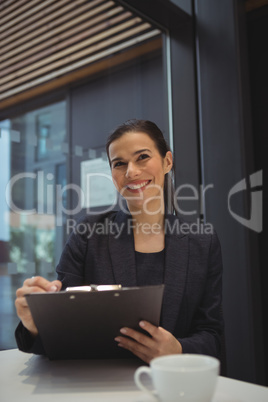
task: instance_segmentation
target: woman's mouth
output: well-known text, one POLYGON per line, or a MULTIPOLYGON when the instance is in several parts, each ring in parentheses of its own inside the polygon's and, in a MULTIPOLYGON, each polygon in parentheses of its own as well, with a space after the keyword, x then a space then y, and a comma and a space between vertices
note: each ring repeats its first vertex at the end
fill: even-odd
POLYGON ((126 185, 126 189, 131 192, 139 192, 143 191, 148 184, 150 184, 151 180, 144 180, 146 181, 142 181, 130 183, 126 185))

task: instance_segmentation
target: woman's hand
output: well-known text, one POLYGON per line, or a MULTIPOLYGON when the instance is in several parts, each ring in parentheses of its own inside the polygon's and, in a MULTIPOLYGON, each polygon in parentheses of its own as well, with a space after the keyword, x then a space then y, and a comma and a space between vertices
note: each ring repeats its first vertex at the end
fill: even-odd
POLYGON ((123 328, 119 331, 128 337, 119 336, 114 339, 118 342, 118 346, 122 347, 130 351, 138 357, 147 363, 149 363, 153 358, 158 357, 163 355, 176 354, 182 354, 182 347, 180 343, 172 334, 161 327, 157 327, 153 325, 146 321, 141 321, 139 324, 141 328, 149 333, 151 337, 129 328, 123 328))
POLYGON ((40 276, 36 276, 25 280, 21 288, 17 289, 16 293, 17 299, 16 297, 15 304, 16 308, 18 317, 19 317, 23 324, 29 331, 35 337, 38 333, 25 297, 26 294, 38 292, 55 292, 60 290, 62 285, 60 281, 56 280, 51 282, 40 276))

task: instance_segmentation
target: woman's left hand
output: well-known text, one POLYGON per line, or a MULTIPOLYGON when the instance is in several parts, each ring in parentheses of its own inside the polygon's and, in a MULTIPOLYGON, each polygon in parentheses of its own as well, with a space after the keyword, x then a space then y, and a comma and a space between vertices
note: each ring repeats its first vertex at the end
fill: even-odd
POLYGON ((168 331, 161 327, 157 327, 146 321, 141 321, 139 324, 141 328, 149 333, 151 337, 129 328, 122 328, 120 331, 122 334, 128 336, 119 336, 114 339, 117 341, 119 346, 129 350, 138 357, 147 363, 149 363, 153 358, 158 357, 163 355, 176 354, 182 354, 182 347, 179 341, 168 331))

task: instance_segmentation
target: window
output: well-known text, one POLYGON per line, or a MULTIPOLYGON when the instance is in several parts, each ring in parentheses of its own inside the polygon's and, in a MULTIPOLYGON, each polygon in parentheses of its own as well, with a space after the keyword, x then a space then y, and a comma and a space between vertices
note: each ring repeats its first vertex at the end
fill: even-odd
POLYGON ((41 275, 51 279, 55 277, 55 265, 59 257, 59 253, 62 249, 64 238, 61 227, 57 227, 56 222, 57 202, 55 194, 55 184, 66 185, 66 156, 61 148, 66 142, 66 101, 58 103, 0 122, 1 135, 0 140, 0 155, 2 166, 0 177, 0 188, 1 192, 0 205, 1 224, 0 231, 0 300, 0 348, 3 349, 15 347, 14 334, 14 329, 18 322, 14 308, 15 291, 22 283, 25 278, 35 275, 41 275))
MULTIPOLYGON (((81 176, 82 166, 95 170, 97 165, 107 174, 104 154, 106 138, 112 129, 128 119, 135 118, 152 120, 164 131, 166 139, 170 138, 169 126, 167 74, 163 49, 163 35, 160 29, 117 2, 95 0, 67 10, 55 3, 55 13, 34 14, 33 19, 37 17, 38 30, 34 29, 21 18, 25 36, 21 36, 20 25, 12 27, 12 32, 5 31, 2 66, 4 79, 0 99, 0 108, 12 107, 7 119, 0 121, 0 156, 3 168, 0 173, 0 215, 5 223, 0 229, 0 349, 15 347, 14 330, 18 322, 14 304, 16 289, 22 285, 24 279, 34 275, 41 275, 49 279, 55 279, 55 268, 59 260, 63 246, 77 218, 87 212, 79 193, 83 180, 81 176), (54 95, 58 88, 63 88, 62 102, 49 104, 48 98, 54 95), (28 112, 17 116, 17 109, 25 101, 28 112), (53 24, 44 41, 43 35, 48 20, 53 24), (34 108, 35 96, 43 107, 34 108), (17 80, 12 80, 11 73, 17 73, 17 80), (22 43, 25 49, 24 53, 20 51, 22 43), (10 43, 11 33, 14 41, 10 43)), ((95 210, 105 210, 113 196, 112 192, 108 195, 107 187, 98 182, 98 192, 89 198, 95 210)), ((7 7, 4 13, 6 19, 10 17, 7 7)))

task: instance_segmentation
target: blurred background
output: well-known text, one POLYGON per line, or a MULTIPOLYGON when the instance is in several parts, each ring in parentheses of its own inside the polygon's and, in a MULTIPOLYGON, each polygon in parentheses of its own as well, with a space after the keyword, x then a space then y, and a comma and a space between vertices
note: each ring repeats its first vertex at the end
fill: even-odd
POLYGON ((116 207, 117 197, 111 185, 105 147, 106 138, 115 127, 126 120, 134 118, 154 121, 163 132, 173 152, 176 166, 176 186, 180 213, 193 222, 205 221, 214 225, 221 241, 224 267, 223 288, 227 376, 238 379, 267 385, 268 349, 265 341, 268 337, 267 309, 267 256, 265 252, 264 207, 267 196, 263 196, 263 171, 266 165, 267 139, 268 1, 264 0, 71 0, 0 0, 0 7, 0 232, 0 350, 15 348, 14 330, 18 322, 14 306, 15 292, 28 276, 41 275, 49 279, 55 278, 55 269, 74 220, 87 212, 116 207), (103 178, 92 182, 85 195, 88 174, 102 172, 103 178))

